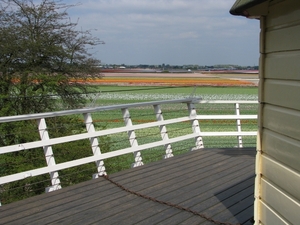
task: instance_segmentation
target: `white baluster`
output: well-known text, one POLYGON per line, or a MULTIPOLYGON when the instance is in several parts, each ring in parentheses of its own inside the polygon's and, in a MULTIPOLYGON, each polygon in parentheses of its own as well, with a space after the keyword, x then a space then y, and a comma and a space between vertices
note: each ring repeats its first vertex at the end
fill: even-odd
MULTIPOLYGON (((60 181, 58 172, 54 171, 49 173, 50 175, 51 182, 52 186, 46 188, 45 191, 48 192, 54 191, 60 189, 61 189, 60 181)), ((39 132, 40 137, 42 141, 45 141, 50 139, 49 136, 49 132, 48 134, 46 122, 44 118, 42 118, 37 120, 39 132)), ((52 148, 52 146, 43 146, 44 153, 47 165, 47 166, 51 166, 56 165, 56 164, 52 148)))
MULTIPOLYGON (((243 147, 242 138, 242 136, 240 135, 238 136, 237 137, 238 143, 238 147, 241 148, 243 147)), ((240 119, 237 119, 236 121, 237 127, 237 131, 239 132, 243 131, 241 129, 241 123, 240 119)), ((240 112, 239 103, 235 103, 235 107, 236 115, 239 116, 240 114, 240 112)))
MULTIPOLYGON (((132 126, 132 122, 128 108, 123 108, 122 111, 123 118, 125 123, 125 126, 128 127, 132 126)), ((130 130, 129 132, 128 130, 128 136, 130 144, 133 149, 138 146, 137 138, 136 137, 135 132, 134 130, 130 130)), ((140 151, 133 151, 134 157, 134 161, 135 161, 132 165, 132 167, 135 167, 143 165, 141 153, 140 151)))
POLYGON ((196 120, 197 114, 195 107, 193 103, 188 103, 187 106, 188 104, 189 115, 191 119, 191 121, 193 133, 198 134, 200 134, 199 135, 195 137, 195 148, 191 149, 193 150, 195 150, 199 149, 204 148, 203 140, 201 134, 200 125, 197 119, 196 120))
MULTIPOLYGON (((169 140, 168 134, 167 130, 166 125, 160 125, 159 127, 162 140, 166 141, 169 140)), ((162 111, 159 105, 154 105, 154 109, 157 121, 162 121, 164 120, 163 116, 162 111)), ((165 153, 164 159, 169 158, 174 156, 172 152, 173 152, 172 149, 171 144, 167 144, 164 146, 165 148, 166 155, 165 153)))
MULTIPOLYGON (((84 113, 84 119, 86 126, 87 132, 89 133, 93 133, 95 132, 95 128, 93 122, 92 117, 90 113, 84 113)), ((98 137, 89 138, 92 150, 94 156, 99 155, 101 155, 101 151, 99 146, 98 137)), ((95 179, 99 177, 99 176, 106 175, 105 167, 104 165, 104 161, 102 160, 97 160, 99 161, 95 161, 97 169, 98 174, 93 174, 93 179, 95 179)))

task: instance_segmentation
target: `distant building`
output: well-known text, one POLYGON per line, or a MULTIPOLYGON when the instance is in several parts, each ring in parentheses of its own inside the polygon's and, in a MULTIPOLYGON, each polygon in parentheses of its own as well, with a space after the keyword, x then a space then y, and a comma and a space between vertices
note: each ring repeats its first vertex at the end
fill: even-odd
POLYGON ((260 39, 260 63, 259 68, 260 72, 259 93, 259 127, 257 143, 256 176, 255 187, 255 205, 254 214, 255 224, 275 225, 282 224, 300 224, 300 62, 300 0, 237 0, 230 10, 230 14, 259 19, 261 28, 260 39))

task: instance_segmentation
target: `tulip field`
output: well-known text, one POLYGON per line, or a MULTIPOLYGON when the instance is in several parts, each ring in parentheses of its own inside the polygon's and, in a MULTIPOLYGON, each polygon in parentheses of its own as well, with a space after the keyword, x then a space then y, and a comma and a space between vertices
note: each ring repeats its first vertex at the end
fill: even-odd
MULTIPOLYGON (((176 77, 173 84, 169 77, 164 78, 160 77, 148 78, 128 77, 122 78, 110 77, 110 80, 119 81, 113 84, 105 82, 95 82, 90 85, 91 91, 87 97, 89 101, 86 107, 94 107, 112 105, 125 104, 163 100, 179 99, 191 97, 201 98, 204 100, 258 100, 258 89, 257 85, 250 84, 244 85, 250 81, 231 80, 224 84, 236 84, 222 86, 220 82, 218 85, 195 85, 195 83, 199 84, 196 78, 189 77, 185 79, 176 77), (130 81, 141 79, 142 83, 132 83, 122 82, 125 80, 130 81), (144 85, 148 79, 154 81, 150 84, 144 85), (186 83, 183 85, 179 85, 179 80, 186 83), (160 84, 153 85, 160 79, 160 84), (186 85, 188 80, 191 85, 186 85), (197 81, 192 84, 193 79, 197 81), (168 86, 166 82, 171 82, 168 86)), ((123 126, 124 122, 122 114, 118 109, 114 111, 94 113, 93 118, 96 129, 112 128, 123 126)), ((202 131, 236 131, 236 121, 220 120, 207 120, 205 121, 200 121, 202 131)), ((221 114, 234 114, 234 105, 206 104, 197 104, 197 113, 202 115, 221 114)), ((138 124, 156 121, 153 107, 149 106, 130 110, 130 114, 133 124, 138 124)), ((204 140, 206 148, 221 147, 234 147, 236 144, 236 137, 205 137, 204 140)), ((164 119, 169 119, 188 115, 187 107, 183 104, 173 104, 171 105, 162 105, 164 119)), ((151 143, 160 139, 159 129, 155 128, 136 131, 137 139, 139 144, 151 143)), ((126 133, 122 134, 113 134, 108 136, 110 151, 130 147, 130 144, 126 133)), ((128 167, 132 161, 132 155, 130 155, 120 156, 123 159, 113 159, 107 160, 106 165, 112 173, 128 167), (115 163, 119 161, 125 162, 121 164, 115 163)), ((191 132, 191 127, 190 123, 179 123, 168 127, 168 132, 170 137, 180 134, 187 134, 191 132)), ((145 163, 161 159, 164 150, 157 148, 143 151, 143 158, 145 163)), ((190 142, 175 143, 173 146, 175 155, 184 153, 194 144, 192 139, 190 142)), ((241 107, 242 114, 257 114, 257 104, 247 105, 241 107)), ((244 131, 248 130, 251 131, 255 130, 257 125, 256 121, 250 120, 242 121, 244 131)), ((256 137, 244 137, 244 146, 256 146, 256 137)), ((228 79, 215 79, 220 81, 228 79)), ((104 77, 104 81, 109 80, 104 77)), ((207 79, 203 77, 200 79, 207 79)))

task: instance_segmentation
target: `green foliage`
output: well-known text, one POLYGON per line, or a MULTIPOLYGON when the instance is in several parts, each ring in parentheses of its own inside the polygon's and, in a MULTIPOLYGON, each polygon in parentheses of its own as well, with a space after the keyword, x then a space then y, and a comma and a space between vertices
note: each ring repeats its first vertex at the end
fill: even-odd
MULTIPOLYGON (((78 108, 84 106, 86 100, 82 94, 87 92, 84 82, 89 78, 101 77, 98 67, 101 62, 90 55, 87 48, 104 43, 97 38, 91 36, 91 32, 76 29, 77 23, 71 22, 66 10, 76 5, 67 5, 55 0, 43 0, 39 1, 29 0, 0 0, 0 116, 7 116, 54 111, 63 109, 78 108)), ((43 149, 31 149, 8 154, 0 154, 0 176, 3 176, 45 166, 46 164, 43 149)), ((9 202, 28 196, 44 193, 45 187, 51 185, 48 174, 4 185, 0 189, 2 203, 9 202), (8 196, 3 196, 8 193, 8 196)), ((24 121, 20 122, 0 124, 0 146, 24 143, 40 139, 35 121, 24 121)), ((70 143, 63 147, 57 145, 53 152, 58 155, 57 160, 64 161, 82 157, 87 154, 87 149, 91 149, 87 140, 76 144, 70 143), (72 149, 72 154, 64 153, 65 149, 72 149)), ((50 136, 57 137, 66 135, 70 130, 64 125, 74 123, 79 118, 57 118, 47 120, 50 136)), ((91 178, 91 170, 88 176, 86 172, 64 182, 64 186, 81 181, 87 177, 91 178)), ((72 130, 82 130, 81 127, 72 130)))
POLYGON ((35 4, 33 0, 0 0, 1 4, 0 9, 0 73, 1 77, 0 86, 0 105, 1 103, 0 115, 4 116, 51 111, 59 107, 55 98, 59 97, 65 106, 69 108, 74 108, 79 106, 84 102, 84 98, 79 94, 84 93, 86 89, 83 83, 86 79, 100 76, 98 68, 100 61, 91 57, 87 50, 87 46, 92 46, 103 43, 99 39, 92 37, 90 31, 80 31, 76 30, 77 23, 71 22, 69 18, 66 10, 74 5, 65 5, 58 1, 46 0, 42 0, 39 4, 35 4))

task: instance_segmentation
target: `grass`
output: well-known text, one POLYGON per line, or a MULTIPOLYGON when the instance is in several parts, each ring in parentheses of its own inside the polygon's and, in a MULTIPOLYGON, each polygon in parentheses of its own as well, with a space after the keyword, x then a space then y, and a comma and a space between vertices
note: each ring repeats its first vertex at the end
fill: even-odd
MULTIPOLYGON (((94 99, 91 100, 90 106, 99 106, 140 102, 173 99, 186 98, 192 96, 197 97, 201 97, 205 100, 257 100, 257 87, 167 87, 107 86, 93 86, 94 90, 98 95, 94 95, 94 99)), ((93 113, 93 117, 96 129, 109 128, 124 126, 121 110, 108 111, 93 113)), ((236 120, 202 120, 200 124, 201 131, 236 131, 236 120)), ((219 114, 235 114, 235 109, 233 104, 219 105, 221 104, 198 104, 196 109, 198 114, 206 115, 219 114)), ((151 106, 130 109, 130 114, 133 124, 138 124, 147 122, 156 121, 153 106, 151 106)), ((133 153, 106 160, 105 161, 106 166, 109 173, 117 172, 121 169, 129 168, 134 161, 133 153)), ((208 148, 216 147, 220 148, 237 146, 237 137, 203 137, 204 146, 208 148)), ((161 140, 161 136, 159 128, 155 127, 135 131, 136 137, 139 145, 161 140)), ((188 116, 187 106, 184 104, 161 105, 164 119, 169 119, 188 116)), ((169 138, 192 133, 192 128, 190 122, 172 124, 167 126, 168 134, 169 138)), ((110 151, 130 147, 127 133, 117 133, 109 136, 110 142, 110 151)), ((143 162, 146 163, 158 160, 164 157, 165 151, 164 146, 142 151, 143 162)), ((195 140, 189 140, 179 143, 172 144, 173 154, 177 155, 188 151, 195 146, 195 140)), ((246 105, 241 105, 241 114, 257 114, 257 105, 248 104, 246 105)), ((256 121, 250 120, 242 121, 242 130, 247 131, 252 131, 256 129, 256 121)), ((243 137, 243 143, 245 147, 255 146, 256 142, 256 137, 243 137)))
MULTIPOLYGON (((155 94, 168 94, 184 94, 188 95, 192 93, 193 92, 195 87, 165 87, 149 86, 143 87, 145 86, 108 86, 104 85, 102 86, 90 86, 90 88, 92 88, 97 92, 103 92, 101 93, 110 92, 118 92, 135 93, 135 95, 138 91, 139 93, 146 94, 150 93, 155 94)), ((245 95, 254 94, 258 95, 258 88, 256 87, 196 87, 196 93, 194 94, 210 94, 208 95, 217 94, 222 94, 220 95, 227 94, 247 94, 245 95)))
POLYGON ((200 97, 204 100, 257 100, 258 92, 258 87, 159 87, 149 86, 145 87, 139 86, 91 86, 89 90, 95 92, 89 96, 90 102, 90 106, 110 105, 117 104, 122 104, 138 102, 149 101, 176 99, 185 98, 193 96, 198 98, 200 97))

